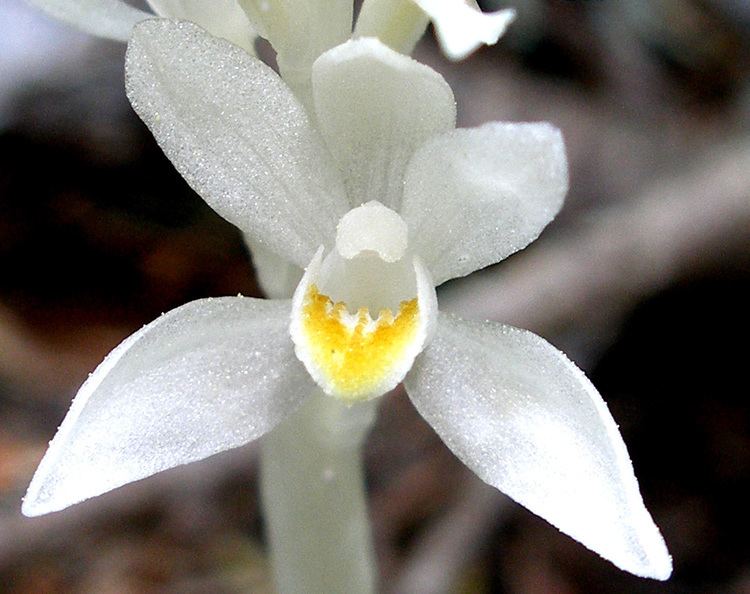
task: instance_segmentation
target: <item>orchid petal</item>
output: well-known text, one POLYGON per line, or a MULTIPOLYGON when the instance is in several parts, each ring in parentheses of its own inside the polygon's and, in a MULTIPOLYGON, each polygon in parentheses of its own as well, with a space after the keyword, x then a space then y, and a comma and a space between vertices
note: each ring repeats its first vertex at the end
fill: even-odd
POLYGON ((375 37, 397 52, 408 55, 412 53, 417 43, 424 33, 429 21, 427 15, 417 6, 413 0, 364 0, 358 16, 354 33, 354 37, 375 37))
POLYGON ((259 33, 269 41, 277 53, 277 60, 282 77, 293 88, 300 99, 309 106, 310 94, 310 75, 313 62, 325 51, 347 40, 351 36, 353 15, 353 0, 309 0, 302 2, 295 0, 238 0, 251 22, 259 33))
POLYGON ((23 504, 23 514, 33 516, 51 512, 169 468, 208 457, 213 454, 242 445, 263 435, 288 415, 316 388, 294 354, 288 331, 290 302, 233 297, 197 300, 169 312, 129 337, 115 349, 85 382, 35 474, 23 504))
POLYGON ((671 574, 671 560, 661 536, 643 503, 626 449, 606 405, 584 374, 553 346, 532 333, 492 322, 469 322, 441 315, 435 335, 404 382, 414 405, 456 455, 483 480, 497 488, 622 569, 644 577, 665 579, 671 574))
POLYGON ((319 127, 344 177, 351 205, 356 206, 374 199, 397 211, 401 200, 404 171, 415 149, 433 135, 452 129, 455 125, 456 107, 451 89, 438 73, 406 56, 397 53, 375 39, 363 38, 347 42, 323 54, 313 66, 313 92, 319 127))
POLYGON ((236 0, 213 0, 209 3, 205 0, 147 0, 149 4, 158 15, 168 18, 190 21, 200 26, 215 36, 231 41, 252 55, 255 55, 254 43, 257 36, 246 15, 236 0))
POLYGON ((186 180, 217 212, 268 249, 301 267, 306 266, 319 245, 334 241, 337 220, 348 210, 344 189, 336 168, 302 107, 286 86, 270 68, 232 44, 212 36, 192 23, 155 19, 143 23, 134 29, 126 59, 126 88, 134 109, 149 127, 163 150, 186 180))
POLYGON ((120 0, 28 0, 30 4, 34 5, 53 17, 76 27, 88 33, 102 37, 122 41, 127 41, 135 24, 145 19, 152 18, 154 15, 135 8, 120 0))
POLYGON ((515 9, 506 9, 490 13, 482 13, 475 0, 413 0, 429 16, 433 23, 442 49, 446 56, 453 60, 459 60, 466 57, 483 44, 492 45, 496 43, 516 16, 515 9))
POLYGON ((560 210, 568 186, 567 167, 563 141, 559 130, 546 123, 490 123, 477 128, 452 131, 430 141, 416 152, 406 172, 402 215, 409 226, 413 249, 423 257, 437 285, 453 277, 462 276, 501 260, 531 243, 560 210))

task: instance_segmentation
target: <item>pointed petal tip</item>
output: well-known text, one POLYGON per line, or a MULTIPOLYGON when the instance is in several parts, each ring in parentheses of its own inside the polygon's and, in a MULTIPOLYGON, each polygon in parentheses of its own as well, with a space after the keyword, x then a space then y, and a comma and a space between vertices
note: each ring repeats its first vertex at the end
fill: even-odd
POLYGON ((86 492, 68 488, 60 488, 56 483, 54 462, 56 458, 55 453, 48 450, 33 476, 26 493, 21 500, 21 514, 29 518, 33 518, 64 510, 72 506, 104 493, 109 489, 102 489, 86 492))
POLYGON ((662 535, 645 508, 641 505, 641 510, 634 510, 630 513, 631 519, 631 535, 622 543, 599 543, 599 546, 592 546, 592 543, 584 543, 574 535, 571 536, 602 557, 620 569, 639 577, 661 581, 669 579, 672 573, 672 559, 662 535), (641 516, 639 520, 631 516, 641 516))
POLYGON ((29 518, 36 517, 44 514, 44 512, 37 509, 36 503, 26 496, 22 499, 21 510, 22 515, 29 518))
POLYGON ((673 572, 673 564, 672 559, 665 547, 663 559, 660 559, 658 563, 653 566, 649 574, 644 576, 661 581, 665 581, 669 579, 673 572))
POLYGON ((673 570, 672 558, 668 550, 664 540, 656 525, 652 523, 652 529, 648 545, 644 547, 644 554, 641 566, 632 568, 622 568, 641 577, 653 579, 660 581, 666 581, 671 577, 673 570))
MULTIPOLYGON (((666 581, 671 577, 673 569, 672 566, 672 558, 664 549, 663 558, 655 559, 649 559, 648 565, 635 567, 617 566, 621 569, 642 578, 653 579, 659 581, 666 581)), ((661 558, 662 553, 658 554, 661 558)))
POLYGON ((64 506, 57 508, 40 505, 36 502, 28 502, 24 498, 21 508, 22 515, 28 518, 35 518, 65 509, 68 506, 64 506))
POLYGON ((64 509, 77 502, 71 502, 63 504, 53 502, 48 498, 40 497, 40 490, 38 486, 37 472, 31 482, 26 494, 22 499, 21 510, 21 514, 29 518, 38 517, 64 509))

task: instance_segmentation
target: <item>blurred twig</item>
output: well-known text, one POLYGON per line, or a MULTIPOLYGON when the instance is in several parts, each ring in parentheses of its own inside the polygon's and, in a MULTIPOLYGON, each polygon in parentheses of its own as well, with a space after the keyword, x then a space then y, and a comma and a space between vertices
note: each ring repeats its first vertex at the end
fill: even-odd
POLYGON ((386 589, 391 594, 447 594, 452 591, 457 579, 468 564, 480 554, 490 535, 494 532, 510 503, 506 497, 493 488, 471 476, 466 478, 461 498, 451 510, 440 517, 413 549, 407 563, 392 586, 386 589))
POLYGON ((713 6, 718 10, 738 28, 742 30, 746 38, 750 38, 750 6, 746 0, 714 0, 713 6))

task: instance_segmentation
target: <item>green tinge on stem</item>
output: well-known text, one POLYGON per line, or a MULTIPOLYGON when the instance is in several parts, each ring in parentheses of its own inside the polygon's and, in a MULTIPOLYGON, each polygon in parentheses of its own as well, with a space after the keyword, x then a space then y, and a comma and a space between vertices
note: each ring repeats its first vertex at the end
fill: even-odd
POLYGON ((365 0, 359 15, 354 33, 355 37, 375 37, 396 51, 407 55, 411 54, 418 41, 424 33, 429 21, 426 15, 413 0, 365 0))
POLYGON ((370 594, 375 592, 375 571, 360 452, 362 443, 374 419, 375 405, 371 402, 349 407, 318 391, 290 418, 264 438, 262 445, 262 493, 277 588, 281 594, 370 594))

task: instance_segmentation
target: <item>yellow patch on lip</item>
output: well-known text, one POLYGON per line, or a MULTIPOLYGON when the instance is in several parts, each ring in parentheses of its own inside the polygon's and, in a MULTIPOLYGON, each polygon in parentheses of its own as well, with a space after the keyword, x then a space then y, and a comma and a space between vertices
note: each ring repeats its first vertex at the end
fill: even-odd
POLYGON ((419 326, 419 307, 417 298, 401 303, 395 318, 390 309, 382 309, 374 321, 367 308, 363 307, 351 315, 343 302, 334 304, 330 297, 320 293, 315 285, 311 284, 306 293, 301 313, 302 330, 311 361, 327 381, 329 392, 345 401, 352 402, 375 396, 380 386, 386 384, 404 363, 410 347, 418 336, 419 326))

